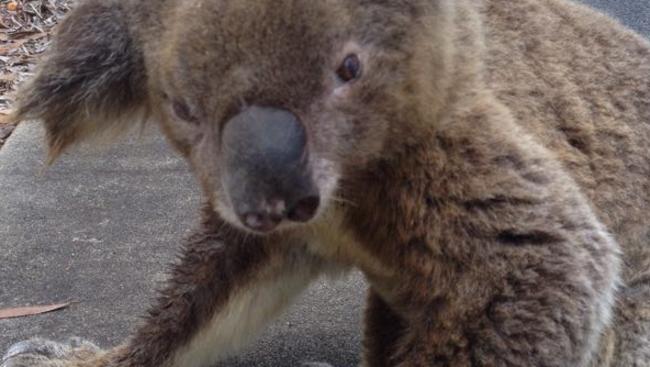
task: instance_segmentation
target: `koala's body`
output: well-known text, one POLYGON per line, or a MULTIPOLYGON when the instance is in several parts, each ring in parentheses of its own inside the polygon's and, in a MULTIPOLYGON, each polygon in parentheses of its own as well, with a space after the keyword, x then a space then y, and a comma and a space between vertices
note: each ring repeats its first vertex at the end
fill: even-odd
POLYGON ((36 340, 15 344, 4 361, 4 367, 208 367, 252 337, 319 274, 360 268, 370 284, 365 325, 363 366, 518 366, 625 367, 650 365, 650 233, 646 217, 650 212, 650 43, 599 13, 563 0, 192 0, 90 0, 79 5, 60 27, 55 45, 32 82, 21 93, 17 117, 44 120, 52 159, 76 140, 144 119, 157 120, 172 144, 188 159, 202 186, 206 201, 202 229, 184 246, 184 255, 140 328, 123 345, 104 351, 82 343, 69 346, 36 340))

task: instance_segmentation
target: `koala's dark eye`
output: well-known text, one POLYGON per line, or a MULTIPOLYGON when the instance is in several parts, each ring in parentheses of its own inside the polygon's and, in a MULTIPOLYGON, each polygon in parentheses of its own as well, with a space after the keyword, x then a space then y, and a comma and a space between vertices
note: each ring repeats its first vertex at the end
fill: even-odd
POLYGON ((197 118, 193 115, 191 110, 189 106, 181 101, 175 100, 172 103, 172 109, 177 118, 189 122, 197 122, 197 118))
POLYGON ((336 72, 339 79, 344 82, 349 82, 359 78, 361 76, 362 68, 361 62, 358 56, 354 54, 346 56, 341 65, 336 72))

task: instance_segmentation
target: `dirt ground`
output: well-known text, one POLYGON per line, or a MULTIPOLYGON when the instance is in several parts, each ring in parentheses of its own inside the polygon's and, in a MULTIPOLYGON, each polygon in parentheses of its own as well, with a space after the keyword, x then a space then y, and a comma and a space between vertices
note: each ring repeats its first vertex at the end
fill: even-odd
POLYGON ((0 0, 0 149, 14 129, 16 125, 8 123, 7 118, 11 110, 15 98, 14 94, 16 87, 33 73, 34 66, 39 57, 51 42, 51 34, 54 27, 69 9, 74 0, 0 0))

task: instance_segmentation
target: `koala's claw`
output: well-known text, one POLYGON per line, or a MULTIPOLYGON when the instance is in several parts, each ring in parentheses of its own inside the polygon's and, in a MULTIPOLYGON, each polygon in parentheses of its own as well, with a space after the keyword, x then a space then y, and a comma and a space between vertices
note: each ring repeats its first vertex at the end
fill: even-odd
POLYGON ((33 367, 55 365, 49 362, 55 360, 63 360, 68 359, 80 352, 87 353, 95 353, 100 350, 96 345, 80 338, 69 338, 65 343, 60 343, 38 338, 22 341, 12 345, 5 354, 0 361, 0 367, 33 367))

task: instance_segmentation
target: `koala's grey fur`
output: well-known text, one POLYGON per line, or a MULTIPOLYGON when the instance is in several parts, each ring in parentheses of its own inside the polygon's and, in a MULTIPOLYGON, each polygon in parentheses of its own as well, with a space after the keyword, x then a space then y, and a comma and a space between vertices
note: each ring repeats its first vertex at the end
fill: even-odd
MULTIPOLYGON (((52 159, 77 140, 142 119, 156 120, 178 152, 187 158, 205 191, 203 225, 184 247, 184 254, 143 324, 122 346, 103 351, 85 347, 53 347, 43 340, 23 344, 4 360, 3 367, 207 367, 244 343, 318 275, 344 268, 362 269, 371 286, 365 323, 364 366, 452 366, 629 367, 650 365, 650 259, 648 217, 650 210, 650 43, 605 16, 566 0, 140 0, 89 0, 79 5, 61 26, 55 45, 34 79, 22 91, 16 118, 40 118, 45 123, 52 159), (239 177, 232 186, 253 187, 258 173, 252 164, 241 177, 234 174, 238 167, 223 162, 223 127, 253 105, 290 111, 306 130, 307 150, 299 172, 312 178, 322 200, 317 217, 305 224, 283 223, 278 230, 263 235, 246 232, 224 181, 239 177), (346 55, 358 55, 364 72, 348 84, 335 75, 346 55)), ((256 152, 243 137, 237 153, 256 152)))

